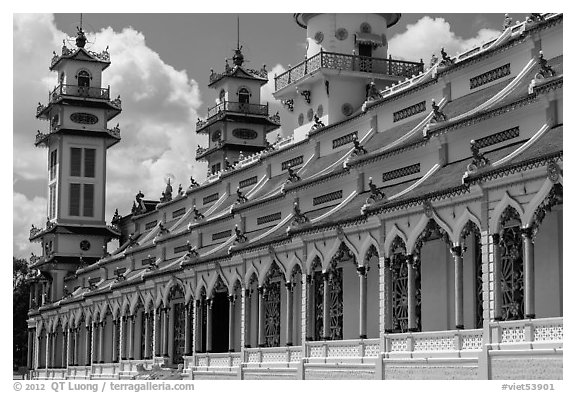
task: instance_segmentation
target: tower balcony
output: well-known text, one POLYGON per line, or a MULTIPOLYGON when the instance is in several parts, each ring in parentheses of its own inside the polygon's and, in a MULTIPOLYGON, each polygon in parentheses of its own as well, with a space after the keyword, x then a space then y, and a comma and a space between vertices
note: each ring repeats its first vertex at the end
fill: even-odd
POLYGON ((49 98, 50 102, 54 102, 66 96, 71 97, 90 98, 95 99, 110 100, 110 87, 106 88, 94 87, 88 87, 75 85, 59 84, 50 94, 49 98))
POLYGON ((239 102, 225 101, 208 109, 207 120, 199 120, 196 124, 196 131, 200 132, 208 125, 224 116, 224 115, 229 114, 251 115, 268 117, 269 109, 268 103, 264 105, 260 104, 241 103, 239 102))
POLYGON ((423 63, 389 59, 383 58, 378 58, 321 51, 317 54, 292 67, 287 71, 275 77, 275 91, 277 92, 299 81, 318 70, 335 70, 339 72, 344 71, 364 73, 368 75, 374 75, 397 80, 415 75, 423 71, 424 65, 423 63))

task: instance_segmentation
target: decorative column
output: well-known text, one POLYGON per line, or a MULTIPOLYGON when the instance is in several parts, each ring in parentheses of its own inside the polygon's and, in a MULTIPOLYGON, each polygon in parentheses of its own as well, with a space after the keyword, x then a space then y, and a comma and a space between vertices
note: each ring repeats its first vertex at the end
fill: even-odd
POLYGON ((315 337, 314 332, 314 322, 315 318, 314 311, 314 297, 313 290, 312 275, 306 275, 306 297, 307 295, 306 302, 306 316, 307 320, 306 329, 306 341, 313 341, 315 337))
POLYGON ((128 321, 127 316, 122 316, 120 319, 120 333, 119 331, 120 339, 120 356, 121 360, 127 360, 127 348, 128 342, 127 327, 127 323, 128 321))
POLYGON ((128 321, 129 328, 128 332, 129 336, 128 338, 129 342, 129 355, 128 355, 130 360, 134 360, 135 358, 135 320, 136 315, 130 315, 128 321))
POLYGON ((251 298, 250 294, 251 292, 250 288, 246 288, 244 292, 245 305, 244 312, 245 316, 244 345, 245 348, 250 348, 251 338, 251 329, 250 331, 251 323, 250 325, 251 319, 251 298))
POLYGON ((384 329, 385 333, 391 333, 393 330, 393 274, 392 269, 391 258, 387 257, 383 260, 384 266, 384 329))
POLYGON ((409 255, 406 262, 408 266, 408 319, 408 330, 413 332, 417 331, 416 312, 416 287, 415 278, 416 274, 415 269, 415 262, 418 257, 416 256, 409 255))
POLYGON ((104 337, 105 321, 100 321, 99 326, 100 324, 99 333, 99 340, 98 338, 99 344, 99 351, 98 362, 100 363, 104 363, 104 337))
POLYGON ((58 333, 54 332, 50 335, 52 336, 51 341, 51 368, 56 368, 56 351, 57 334, 58 333))
POLYGON ((150 359, 150 318, 151 316, 150 311, 143 313, 143 318, 144 324, 143 325, 144 331, 144 353, 142 354, 142 358, 145 359, 150 359))
POLYGON ((194 304, 195 309, 194 310, 195 315, 194 324, 195 333, 194 335, 195 341, 194 339, 195 344, 193 349, 193 353, 201 352, 202 348, 201 349, 202 339, 202 322, 203 324, 202 317, 202 303, 200 299, 197 299, 194 304))
POLYGON ((50 368, 51 364, 51 340, 52 334, 48 332, 46 334, 46 343, 45 348, 46 346, 45 360, 46 360, 45 364, 45 368, 50 368))
POLYGON ((258 347, 265 347, 265 315, 264 296, 265 290, 263 286, 258 286, 258 316, 259 314, 258 323, 258 347))
POLYGON ((34 344, 33 329, 28 329, 28 337, 27 358, 27 366, 28 370, 31 370, 33 366, 32 360, 33 358, 33 346, 34 344))
POLYGON ((524 259, 523 257, 524 280, 524 318, 529 319, 535 319, 535 300, 534 291, 535 287, 534 268, 534 247, 533 236, 534 232, 532 227, 527 227, 525 228, 521 228, 521 235, 523 239, 524 259))
POLYGON ((357 270, 359 277, 359 327, 359 339, 366 339, 367 337, 366 331, 367 301, 367 272, 365 266, 358 266, 357 270))
POLYGON ((163 332, 163 355, 164 357, 168 357, 169 338, 169 314, 170 308, 166 306, 163 310, 164 319, 163 327, 164 325, 163 332))
POLYGON ((66 368, 67 366, 68 360, 67 362, 67 357, 69 350, 69 344, 68 335, 66 329, 62 328, 62 341, 61 356, 60 367, 62 368, 66 368))
POLYGON ((329 277, 330 273, 327 271, 322 273, 323 281, 323 340, 330 340, 330 321, 329 298, 329 277))
POLYGON ((492 234, 493 258, 493 282, 494 320, 498 321, 502 319, 502 305, 501 282, 502 278, 501 267, 501 252, 499 244, 500 242, 500 238, 499 234, 492 234))
POLYGON ((154 356, 158 357, 161 356, 160 340, 161 320, 161 308, 159 307, 154 309, 154 356))
POLYGON ((454 276, 455 312, 455 329, 464 329, 463 316, 463 257, 462 248, 459 244, 455 246, 450 249, 454 259, 454 276))
POLYGON ((118 349, 117 342, 117 338, 119 326, 119 322, 117 319, 113 320, 112 339, 112 363, 116 363, 118 361, 117 357, 118 349))
POLYGON ((98 330, 98 322, 92 321, 91 326, 92 335, 91 336, 91 364, 95 364, 98 363, 98 330))
POLYGON ((74 340, 73 359, 73 365, 78 367, 79 363, 79 358, 78 360, 79 355, 78 350, 79 352, 79 327, 75 327, 74 330, 74 340))
POLYGON ((206 353, 208 353, 212 351, 212 299, 206 299, 207 314, 206 327, 206 353))
POLYGON ((72 328, 68 328, 67 337, 67 347, 66 366, 73 366, 74 364, 74 329, 72 328))
POLYGON ((191 325, 190 321, 191 309, 192 299, 189 303, 185 304, 184 309, 185 313, 184 320, 184 342, 185 340, 184 349, 184 356, 190 356, 192 352, 191 350, 192 346, 191 339, 191 325))
POLYGON ((290 282, 286 282, 285 287, 286 285, 286 346, 292 346, 293 334, 293 316, 294 312, 293 301, 293 293, 294 283, 290 282))
POLYGON ((91 349, 92 333, 92 329, 91 324, 88 324, 84 327, 86 328, 85 343, 85 350, 86 358, 85 365, 88 366, 91 364, 91 349))
POLYGON ((234 314, 235 306, 234 295, 229 295, 228 299, 229 301, 229 352, 234 352, 234 320, 235 312, 234 314))

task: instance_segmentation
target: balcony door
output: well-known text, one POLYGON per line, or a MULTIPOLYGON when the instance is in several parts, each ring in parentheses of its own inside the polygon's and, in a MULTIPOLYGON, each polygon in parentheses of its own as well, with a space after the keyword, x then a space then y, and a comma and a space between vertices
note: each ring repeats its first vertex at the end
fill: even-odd
POLYGON ((358 43, 358 53, 360 57, 359 62, 359 67, 360 71, 367 72, 372 72, 372 60, 370 59, 372 56, 372 45, 368 44, 358 43))

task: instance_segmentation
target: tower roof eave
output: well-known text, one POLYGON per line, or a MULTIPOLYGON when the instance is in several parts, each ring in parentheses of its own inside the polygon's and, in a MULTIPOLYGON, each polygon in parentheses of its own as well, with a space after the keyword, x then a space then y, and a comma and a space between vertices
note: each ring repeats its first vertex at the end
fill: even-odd
MULTIPOLYGON (((311 18, 315 16, 320 15, 320 13, 295 13, 293 16, 297 25, 305 29, 307 28, 308 22, 311 18)), ((389 28, 395 25, 399 20, 401 16, 401 13, 379 13, 377 14, 385 18, 387 23, 387 27, 389 28)))
POLYGON ((55 69, 62 59, 77 59, 80 55, 85 55, 78 59, 79 60, 92 62, 96 62, 102 64, 102 70, 105 70, 110 64, 110 59, 109 54, 106 50, 100 53, 89 51, 83 48, 77 48, 59 56, 57 55, 53 57, 51 64, 49 68, 51 71, 55 69))

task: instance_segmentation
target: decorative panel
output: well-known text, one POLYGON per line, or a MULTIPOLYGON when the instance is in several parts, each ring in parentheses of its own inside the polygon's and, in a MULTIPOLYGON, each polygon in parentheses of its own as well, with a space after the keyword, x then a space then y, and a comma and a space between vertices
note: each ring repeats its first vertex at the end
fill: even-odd
POLYGON ((342 189, 334 192, 326 194, 313 198, 313 204, 314 206, 332 201, 337 200, 342 198, 343 193, 342 189))
POLYGON ((337 148, 344 145, 351 143, 358 137, 358 132, 356 131, 354 132, 335 139, 333 141, 333 149, 337 148))
POLYGON ((239 186, 240 188, 244 188, 257 183, 258 179, 257 176, 254 176, 247 179, 245 179, 239 182, 239 186))
POLYGON ((281 212, 277 212, 266 216, 258 217, 257 220, 257 224, 260 225, 270 222, 280 220, 281 218, 281 212))
POLYGON ((250 140, 251 139, 255 139, 258 137, 258 133, 256 131, 249 129, 241 128, 237 128, 232 131, 232 135, 237 138, 242 139, 246 139, 250 140))
POLYGON ((514 138, 519 137, 519 126, 517 126, 491 135, 479 139, 475 141, 478 148, 482 148, 486 147, 506 141, 514 138))
POLYGON ((221 239, 230 237, 232 235, 232 231, 230 230, 220 232, 212 234, 212 241, 220 240, 221 239))
POLYGON ((398 111, 393 113, 393 122, 396 122, 407 118, 422 112, 426 111, 426 101, 423 101, 418 103, 398 111))
POLYGON ((156 220, 149 222, 145 224, 145 230, 149 230, 153 228, 157 225, 157 220, 156 220))
POLYGON ((392 271, 393 291, 392 310, 393 328, 395 332, 404 332, 408 331, 408 270, 406 262, 406 256, 398 253, 393 255, 392 262, 392 271))
POLYGON ((149 257, 142 260, 142 264, 143 266, 148 265, 154 262, 156 258, 152 256, 153 257, 149 257))
POLYGON ((75 112, 77 113, 72 113, 70 116, 70 120, 73 122, 81 124, 96 124, 98 121, 98 117, 92 114, 88 113, 83 113, 75 112))
POLYGON ((409 166, 383 173, 382 177, 382 181, 384 182, 418 173, 420 172, 420 162, 409 166))
POLYGON ((203 204, 205 205, 215 201, 218 200, 219 196, 218 192, 213 194, 209 195, 203 198, 203 204))
POLYGON ((186 243, 185 245, 179 246, 174 248, 174 253, 176 254, 184 252, 188 250, 188 246, 186 243))
POLYGON ((510 66, 510 62, 508 64, 501 66, 489 71, 479 75, 470 79, 470 89, 474 89, 478 87, 496 80, 504 77, 510 75, 511 71, 510 66))
POLYGON ((184 207, 179 209, 178 209, 173 212, 172 215, 173 218, 177 218, 185 214, 186 210, 184 207))
POLYGON ((182 302, 173 303, 174 314, 173 341, 173 356, 172 360, 173 364, 183 363, 183 356, 185 353, 185 309, 186 305, 182 302))
POLYGON ((297 165, 299 165, 303 163, 303 156, 299 156, 283 162, 282 161, 281 168, 283 170, 287 170, 288 167, 293 167, 297 165))
POLYGON ((507 209, 504 214, 510 213, 509 219, 505 224, 500 236, 501 266, 501 275, 500 280, 502 288, 502 318, 505 320, 516 320, 524 318, 524 288, 523 255, 522 239, 519 225, 505 225, 512 220, 520 222, 518 213, 512 209, 507 209))

